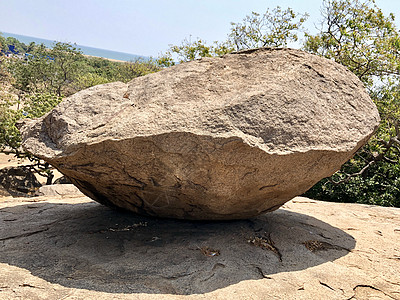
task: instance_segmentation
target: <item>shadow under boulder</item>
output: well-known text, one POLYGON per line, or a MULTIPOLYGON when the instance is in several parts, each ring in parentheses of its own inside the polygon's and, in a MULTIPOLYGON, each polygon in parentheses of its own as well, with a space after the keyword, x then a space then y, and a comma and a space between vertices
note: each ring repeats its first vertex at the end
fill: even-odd
POLYGON ((248 220, 207 222, 151 218, 113 210, 93 202, 69 199, 67 203, 54 202, 32 203, 0 208, 0 262, 22 268, 47 281, 64 287, 114 293, 137 293, 186 295, 211 292, 247 280, 259 280, 267 278, 272 274, 302 270, 334 260, 346 255, 356 246, 353 237, 341 230, 313 217, 286 210, 280 210, 248 220))

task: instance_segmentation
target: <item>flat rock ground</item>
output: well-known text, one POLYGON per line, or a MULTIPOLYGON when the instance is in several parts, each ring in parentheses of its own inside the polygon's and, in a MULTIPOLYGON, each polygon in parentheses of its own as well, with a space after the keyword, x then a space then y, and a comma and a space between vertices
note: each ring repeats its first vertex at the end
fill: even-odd
POLYGON ((351 204, 321 202, 299 197, 289 202, 282 209, 248 220, 221 222, 194 222, 149 218, 112 210, 84 197, 74 197, 0 198, 0 299, 228 299, 400 299, 400 209, 351 204))

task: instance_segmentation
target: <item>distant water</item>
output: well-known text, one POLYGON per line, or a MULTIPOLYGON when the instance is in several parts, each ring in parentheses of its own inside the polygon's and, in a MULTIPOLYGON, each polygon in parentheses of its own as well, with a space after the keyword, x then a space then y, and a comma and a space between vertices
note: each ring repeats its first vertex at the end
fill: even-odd
MULTIPOLYGON (((82 50, 83 54, 100 57, 119 60, 126 61, 131 61, 135 60, 139 58, 144 59, 148 59, 148 57, 132 54, 115 51, 108 50, 91 47, 79 45, 73 45, 82 50)), ((33 42, 37 44, 43 44, 47 47, 52 47, 55 41, 22 35, 4 32, 1 32, 4 37, 13 37, 26 44, 33 42)))

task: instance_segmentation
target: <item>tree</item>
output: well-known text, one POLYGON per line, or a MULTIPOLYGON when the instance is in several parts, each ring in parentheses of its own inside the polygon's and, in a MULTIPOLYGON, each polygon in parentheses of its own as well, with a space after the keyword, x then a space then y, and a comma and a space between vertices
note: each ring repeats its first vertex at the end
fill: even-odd
POLYGON ((0 58, 3 54, 3 50, 5 49, 6 45, 6 41, 4 37, 2 35, 0 31, 0 58))
POLYGON ((121 81, 126 83, 137 77, 149 74, 160 70, 160 68, 155 60, 151 58, 149 59, 145 59, 139 58, 133 61, 126 62, 114 61, 96 57, 85 57, 84 62, 81 67, 81 74, 78 75, 76 85, 77 89, 80 90, 95 85, 110 82, 121 81))
POLYGON ((365 1, 355 0, 351 1, 333 0, 325 0, 323 6, 323 21, 321 25, 320 32, 316 35, 306 35, 307 39, 305 45, 305 50, 336 61, 345 66, 354 73, 369 87, 373 85, 374 76, 382 79, 387 76, 396 75, 400 75, 400 42, 399 33, 394 23, 395 17, 392 13, 386 17, 381 10, 376 6, 374 1, 365 1))
POLYGON ((134 78, 142 76, 159 71, 160 69, 155 60, 151 58, 149 59, 143 59, 139 58, 135 60, 128 62, 118 63, 117 68, 117 75, 115 76, 113 81, 117 81, 116 80, 124 82, 129 82, 134 78))
POLYGON ((14 155, 18 158, 26 158, 31 161, 31 165, 26 166, 36 173, 47 178, 47 184, 51 184, 52 180, 54 176, 52 172, 49 164, 36 157, 31 154, 24 151, 21 147, 21 137, 18 129, 16 125, 18 121, 24 118, 36 118, 42 116, 57 105, 63 98, 48 94, 33 94, 26 99, 23 107, 16 108, 15 106, 18 102, 12 95, 8 95, 8 97, 2 96, 0 99, 0 152, 14 155))
POLYGON ((77 76, 75 85, 78 90, 82 90, 93 86, 110 82, 107 78, 102 77, 102 76, 95 73, 87 72, 89 73, 84 73, 77 76))
POLYGON ((74 46, 70 44, 66 43, 57 42, 49 52, 47 57, 50 59, 49 68, 49 78, 47 78, 52 88, 49 92, 55 92, 58 96, 69 95, 77 91, 72 88, 72 84, 75 80, 79 73, 80 65, 82 64, 83 58, 82 52, 74 46))
POLYGON ((254 12, 244 18, 242 22, 236 23, 232 22, 230 32, 226 40, 222 42, 215 41, 212 45, 207 45, 207 42, 199 38, 195 40, 185 38, 180 45, 168 45, 170 46, 166 53, 162 54, 158 59, 159 65, 163 67, 174 65, 176 60, 180 63, 197 59, 201 57, 221 56, 230 52, 259 47, 287 47, 288 43, 298 41, 298 32, 303 31, 302 25, 307 20, 308 14, 297 14, 290 8, 283 10, 278 6, 271 10, 267 9, 265 13, 261 14, 254 12))
MULTIPOLYGON (((71 44, 63 43, 55 43, 52 49, 47 48, 43 45, 37 45, 32 43, 24 48, 28 51, 24 58, 18 57, 9 58, 0 56, 0 152, 14 155, 20 158, 28 158, 32 163, 29 167, 39 174, 48 178, 46 183, 51 184, 53 176, 49 164, 30 154, 21 149, 21 137, 16 125, 18 121, 24 118, 37 118, 48 112, 60 102, 62 98, 82 89, 95 85, 119 80, 126 82, 134 78, 159 70, 155 62, 151 60, 122 63, 99 58, 92 58, 83 56, 80 50, 71 44)), ((0 43, 8 43, 4 39, 0 39, 0 43)))
POLYGON ((52 49, 46 48, 43 44, 39 45, 30 45, 32 48, 31 52, 26 56, 25 60, 18 59, 14 61, 10 69, 13 76, 16 80, 14 85, 16 89, 28 94, 41 92, 53 94, 60 96, 72 94, 75 90, 73 84, 79 74, 81 65, 84 58, 80 50, 70 44, 57 42, 52 49))
POLYGON ((296 13, 290 8, 283 10, 278 6, 271 10, 267 9, 265 13, 261 15, 256 12, 252 12, 251 15, 246 16, 241 23, 231 23, 232 27, 229 36, 229 42, 234 45, 236 50, 264 47, 287 47, 288 43, 298 41, 298 31, 302 31, 302 27, 308 16, 308 14, 300 14, 296 13))
POLYGON ((175 59, 180 63, 190 61, 204 57, 220 56, 231 52, 235 50, 229 41, 220 43, 215 41, 212 45, 208 46, 206 41, 199 38, 193 41, 192 41, 191 37, 184 39, 180 45, 170 45, 169 49, 157 59, 158 64, 162 67, 167 67, 175 65, 175 59))
POLYGON ((368 89, 371 97, 377 106, 382 120, 379 129, 367 145, 363 148, 335 174, 330 178, 323 180, 305 194, 323 200, 351 202, 357 201, 364 203, 396 206, 400 206, 400 57, 400 36, 394 22, 395 18, 393 14, 387 16, 376 6, 374 1, 365 1, 355 0, 351 2, 340 0, 325 0, 323 7, 323 20, 320 32, 316 35, 308 35, 304 46, 305 50, 336 61, 347 67, 363 81, 368 89))

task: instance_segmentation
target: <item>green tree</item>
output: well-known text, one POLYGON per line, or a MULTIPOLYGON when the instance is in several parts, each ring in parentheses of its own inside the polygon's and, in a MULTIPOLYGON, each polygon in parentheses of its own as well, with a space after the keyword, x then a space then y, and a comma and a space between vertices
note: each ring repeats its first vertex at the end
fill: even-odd
POLYGON ((31 51, 25 60, 20 59, 15 61, 10 68, 11 72, 15 79, 15 88, 27 94, 42 92, 59 95, 57 96, 69 95, 76 91, 73 84, 79 74, 81 65, 83 60, 83 56, 80 50, 70 44, 57 42, 51 50, 42 45, 32 45, 31 51))
POLYGON ((77 76, 75 84, 76 88, 79 90, 85 89, 93 86, 110 82, 107 78, 101 76, 96 73, 86 72, 88 73, 84 73, 77 76))
POLYGON ((394 23, 395 17, 392 13, 386 17, 381 10, 376 6, 374 1, 362 1, 358 0, 348 1, 325 0, 322 9, 323 21, 321 25, 320 32, 316 35, 307 35, 307 39, 305 43, 305 50, 334 60, 339 63, 345 66, 354 73, 370 88, 374 83, 374 75, 380 79, 387 76, 400 75, 400 43, 399 32, 394 23))
POLYGON ((16 51, 22 54, 27 52, 28 46, 21 42, 17 39, 13 37, 8 37, 6 38, 5 39, 5 43, 8 47, 8 45, 13 45, 15 50, 16 51))
POLYGON ((160 69, 155 60, 151 58, 149 59, 140 59, 140 58, 133 61, 121 63, 119 63, 117 68, 118 76, 115 77, 115 79, 124 82, 129 82, 134 78, 142 76, 159 71, 160 69))
POLYGON ((49 52, 48 57, 50 58, 49 69, 50 69, 48 74, 51 75, 47 79, 50 83, 52 90, 48 91, 51 93, 55 92, 58 96, 69 95, 77 91, 71 86, 79 74, 81 64, 82 66, 83 57, 82 52, 74 46, 70 44, 66 43, 57 42, 49 52))
POLYGON ((379 129, 367 145, 363 148, 335 174, 330 178, 323 180, 305 194, 309 196, 324 200, 350 202, 357 202, 390 206, 400 206, 400 99, 400 36, 394 22, 395 18, 393 14, 387 16, 376 6, 374 1, 360 1, 326 0, 323 6, 323 20, 320 32, 316 35, 308 35, 305 44, 305 50, 334 60, 348 68, 364 82, 369 91, 371 97, 377 106, 382 120, 379 129))
POLYGON ((309 14, 300 14, 296 13, 290 8, 283 10, 278 6, 271 10, 267 9, 265 13, 261 15, 260 13, 254 12, 244 18, 242 22, 236 23, 232 22, 231 31, 229 35, 229 42, 234 45, 236 50, 264 47, 287 47, 289 42, 297 42, 299 38, 298 36, 298 32, 303 30, 303 24, 306 20, 309 14))
POLYGON ((23 118, 36 118, 40 117, 56 106, 63 98, 50 94, 32 94, 25 101, 23 106, 11 95, 5 96, 3 95, 0 102, 0 152, 5 152, 19 155, 23 152, 20 147, 21 140, 19 132, 16 126, 16 123, 23 118))
POLYGON ((23 117, 22 111, 13 108, 19 103, 10 95, 1 94, 0 103, 0 152, 13 153, 18 154, 20 143, 20 137, 19 132, 15 125, 17 121, 23 117))
POLYGON ((19 103, 11 94, 6 97, 3 94, 0 100, 0 152, 14 155, 19 158, 26 158, 32 162, 29 166, 31 170, 47 178, 47 184, 51 184, 54 175, 49 164, 34 156, 24 151, 21 147, 21 137, 17 126, 17 122, 24 118, 36 118, 42 116, 58 104, 63 98, 48 94, 33 94, 26 99, 22 108, 19 103))
POLYGON ((185 38, 180 45, 170 45, 169 49, 158 58, 159 65, 163 67, 168 67, 174 65, 176 60, 180 63, 197 59, 201 57, 221 56, 230 52, 259 47, 287 47, 288 43, 298 41, 298 32, 303 32, 303 24, 309 15, 295 13, 291 8, 283 9, 278 6, 271 10, 267 9, 265 13, 261 14, 254 12, 247 16, 240 22, 236 23, 232 22, 230 32, 225 41, 221 42, 215 41, 212 45, 207 45, 207 42, 199 38, 193 41, 190 39, 185 38))
POLYGON ((4 37, 2 35, 0 31, 0 58, 3 54, 3 50, 4 50, 6 45, 6 41, 4 37))
POLYGON ((12 61, 9 65, 9 69, 15 81, 13 85, 15 89, 24 93, 38 92, 47 88, 47 80, 46 82, 48 67, 48 57, 42 54, 46 51, 45 45, 38 45, 32 52, 32 54, 25 60, 20 60, 22 59, 12 61))
MULTIPOLYGON (((67 96, 82 89, 99 84, 115 81, 127 82, 136 77, 158 71, 159 68, 154 60, 139 60, 132 62, 117 62, 94 57, 86 57, 82 55, 81 51, 72 45, 65 43, 55 43, 52 49, 47 48, 43 45, 37 45, 32 43, 25 47, 28 54, 25 58, 14 58, 0 57, 0 152, 15 155, 20 158, 27 158, 34 163, 30 166, 38 173, 47 177, 49 185, 53 177, 50 166, 46 163, 21 149, 21 137, 16 125, 22 118, 37 118, 48 112, 61 101, 63 96, 67 96)), ((8 42, 0 36, 0 45, 8 42)))
POLYGON ((92 74, 99 78, 101 77, 109 82, 113 81, 117 81, 119 79, 115 79, 119 76, 118 71, 118 67, 121 63, 97 57, 85 57, 84 64, 82 71, 82 75, 88 74, 92 74))
POLYGON ((81 69, 81 73, 77 78, 77 88, 78 90, 99 84, 110 82, 121 81, 126 83, 130 81, 134 78, 156 72, 160 69, 155 59, 143 59, 139 58, 133 61, 127 62, 122 62, 93 57, 89 57, 85 59, 81 69))
POLYGON ((139 60, 132 62, 121 63, 99 58, 84 57, 81 51, 72 45, 65 43, 56 43, 50 50, 43 45, 30 44, 31 51, 25 59, 14 59, 0 58, 0 79, 4 78, 0 83, 15 89, 6 93, 0 93, 0 107, 1 111, 0 122, 0 152, 8 151, 19 155, 23 155, 19 148, 20 136, 15 124, 19 120, 26 117, 31 118, 37 118, 51 110, 56 104, 60 102, 63 96, 67 96, 79 90, 95 85, 115 81, 122 81, 127 82, 139 76, 158 71, 158 67, 154 60, 139 60))
POLYGON ((193 41, 192 41, 191 37, 184 39, 180 45, 170 45, 170 48, 158 58, 157 63, 162 67, 167 67, 175 65, 175 59, 180 63, 190 61, 204 57, 220 56, 231 52, 235 50, 229 41, 220 43, 215 41, 212 45, 207 45, 207 42, 199 38, 193 41))

